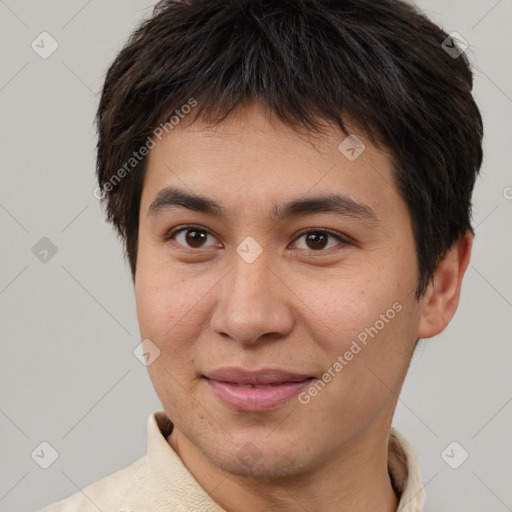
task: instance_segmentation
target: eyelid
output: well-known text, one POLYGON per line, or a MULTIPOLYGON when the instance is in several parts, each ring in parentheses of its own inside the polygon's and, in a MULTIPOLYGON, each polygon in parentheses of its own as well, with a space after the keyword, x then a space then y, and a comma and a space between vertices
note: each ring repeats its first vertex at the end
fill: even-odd
POLYGON ((348 243, 350 242, 350 237, 336 231, 326 228, 317 228, 313 227, 311 228, 306 228, 298 232, 295 236, 294 240, 295 240, 303 235, 311 232, 327 234, 339 239, 341 241, 348 243))
POLYGON ((165 233, 165 240, 169 239, 178 232, 185 230, 191 229, 195 229, 207 232, 210 234, 212 234, 209 230, 202 226, 195 224, 184 224, 175 227, 165 233))

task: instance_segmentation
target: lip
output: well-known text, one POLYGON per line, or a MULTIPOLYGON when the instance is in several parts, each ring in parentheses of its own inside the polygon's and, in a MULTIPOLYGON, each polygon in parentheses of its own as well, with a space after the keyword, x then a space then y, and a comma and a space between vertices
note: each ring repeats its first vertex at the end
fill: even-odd
POLYGON ((276 369, 262 369, 255 371, 250 371, 239 368, 221 368, 203 375, 204 380, 220 400, 232 408, 239 411, 254 412, 274 409, 299 393, 314 378, 309 375, 276 369))

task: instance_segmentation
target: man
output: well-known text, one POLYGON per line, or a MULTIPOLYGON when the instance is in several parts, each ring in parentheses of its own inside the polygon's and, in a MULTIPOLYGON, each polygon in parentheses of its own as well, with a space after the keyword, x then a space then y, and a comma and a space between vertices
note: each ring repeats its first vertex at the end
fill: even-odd
POLYGON ((482 122, 471 94, 472 75, 463 52, 453 52, 457 42, 408 4, 398 0, 189 0, 158 3, 153 16, 139 27, 108 71, 98 112, 98 196, 103 199, 108 216, 122 237, 133 277, 142 344, 151 380, 164 408, 149 417, 148 455, 43 511, 296 511, 422 511, 425 493, 413 448, 390 424, 417 340, 441 333, 455 313, 472 246, 471 194, 482 159, 482 122))

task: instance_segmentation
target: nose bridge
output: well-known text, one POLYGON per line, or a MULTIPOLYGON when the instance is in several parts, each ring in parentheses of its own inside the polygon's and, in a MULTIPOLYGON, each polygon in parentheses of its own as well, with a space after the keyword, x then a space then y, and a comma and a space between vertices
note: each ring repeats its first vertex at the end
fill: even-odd
POLYGON ((212 328, 219 334, 227 335, 245 343, 255 342, 262 336, 269 333, 278 333, 283 335, 291 329, 292 317, 286 297, 285 287, 279 282, 271 268, 272 264, 268 255, 262 252, 254 258, 254 248, 249 240, 247 248, 243 243, 239 246, 231 264, 231 268, 226 277, 219 283, 221 287, 217 304, 212 320, 212 328))
POLYGON ((268 268, 272 263, 272 258, 268 249, 259 236, 259 242, 251 236, 246 236, 235 248, 230 262, 231 270, 228 280, 232 295, 249 296, 253 295, 257 298, 262 291, 272 286, 268 278, 273 275, 268 268))
POLYGON ((228 287, 226 297, 229 297, 233 307, 243 302, 246 305, 253 304, 255 313, 257 310, 261 314, 266 305, 273 301, 272 296, 276 294, 275 283, 270 282, 275 278, 270 271, 269 266, 272 264, 268 254, 263 251, 257 254, 254 247, 245 242, 237 248, 237 254, 233 255, 232 268, 228 280, 228 287))
POLYGON ((239 253, 246 249, 248 245, 242 246, 242 243, 237 250, 237 255, 233 257, 232 270, 230 277, 231 282, 230 285, 235 295, 243 295, 258 297, 262 291, 271 291, 272 284, 269 282, 269 278, 272 274, 269 269, 269 259, 267 255, 260 255, 253 259, 252 249, 250 248, 246 255, 251 255, 251 258, 247 259, 239 253))

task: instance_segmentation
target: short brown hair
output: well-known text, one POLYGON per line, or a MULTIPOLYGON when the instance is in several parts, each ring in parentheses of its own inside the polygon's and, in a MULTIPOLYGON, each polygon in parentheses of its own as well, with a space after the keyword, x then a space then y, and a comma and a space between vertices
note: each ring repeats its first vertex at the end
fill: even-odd
POLYGON ((472 73, 465 55, 451 55, 441 46, 450 36, 408 3, 398 0, 163 0, 156 5, 153 16, 138 27, 108 70, 97 114, 99 139, 97 149, 97 177, 108 217, 122 239, 134 278, 136 270, 139 208, 146 163, 138 152, 154 138, 154 130, 193 98, 196 103, 193 121, 201 115, 219 123, 245 99, 255 99, 268 105, 287 126, 321 131, 321 121, 333 122, 345 131, 343 119, 354 119, 371 140, 388 148, 393 156, 395 185, 408 206, 412 221, 419 267, 417 298, 422 297, 443 255, 471 226, 471 195, 482 160, 482 119, 472 96, 472 73), (137 151, 139 156, 131 167, 126 165, 137 151))

